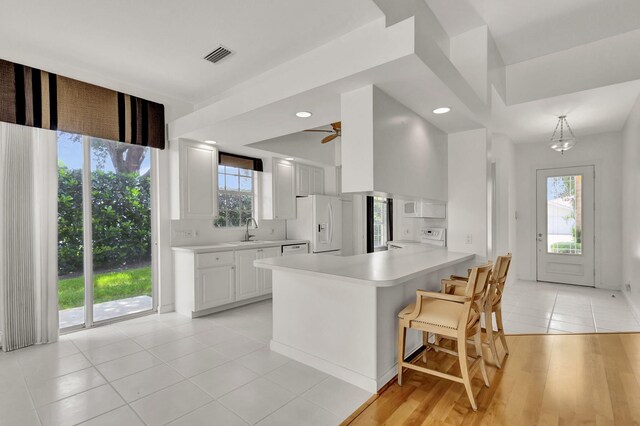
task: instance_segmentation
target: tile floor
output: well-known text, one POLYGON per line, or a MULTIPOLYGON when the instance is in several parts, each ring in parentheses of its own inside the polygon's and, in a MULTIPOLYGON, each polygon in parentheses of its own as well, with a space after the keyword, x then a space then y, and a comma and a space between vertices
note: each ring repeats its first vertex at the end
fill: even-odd
POLYGON ((267 346, 271 336, 271 302, 267 301, 194 320, 176 314, 152 315, 89 330, 63 335, 57 344, 37 346, 0 355, 0 425, 120 425, 124 426, 169 424, 174 425, 337 425, 371 396, 367 392, 270 351, 267 346))
POLYGON ((506 286, 503 301, 503 318, 506 334, 551 333, 627 332, 640 332, 640 323, 624 295, 619 291, 604 290, 579 286, 523 281, 518 281, 506 286))
MULTIPOLYGON (((267 346, 271 336, 271 302, 267 301, 194 320, 177 314, 153 315, 62 336, 59 343, 33 347, 0 355, 0 425, 159 425, 163 424, 182 425, 337 425, 371 396, 365 391, 270 351, 267 346)), ((619 292, 563 285, 518 281, 506 287, 503 304, 506 330, 508 334, 587 332, 640 331, 640 324, 623 295, 619 292)))

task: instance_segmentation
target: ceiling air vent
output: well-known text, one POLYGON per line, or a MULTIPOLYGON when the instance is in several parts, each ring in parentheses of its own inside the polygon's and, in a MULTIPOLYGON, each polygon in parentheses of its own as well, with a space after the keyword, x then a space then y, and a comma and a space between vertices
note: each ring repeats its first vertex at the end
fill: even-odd
POLYGON ((231 54, 233 52, 221 45, 220 46, 204 57, 204 59, 210 62, 215 63, 219 62, 220 61, 231 54))

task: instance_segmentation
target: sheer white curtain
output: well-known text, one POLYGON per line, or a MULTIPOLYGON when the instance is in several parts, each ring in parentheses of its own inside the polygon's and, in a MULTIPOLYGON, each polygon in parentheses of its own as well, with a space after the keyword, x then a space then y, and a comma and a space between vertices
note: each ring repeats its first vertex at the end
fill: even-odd
POLYGON ((8 351, 38 343, 46 343, 56 341, 58 337, 57 246, 57 143, 56 132, 4 123, 0 123, 0 328, 3 350, 8 351))

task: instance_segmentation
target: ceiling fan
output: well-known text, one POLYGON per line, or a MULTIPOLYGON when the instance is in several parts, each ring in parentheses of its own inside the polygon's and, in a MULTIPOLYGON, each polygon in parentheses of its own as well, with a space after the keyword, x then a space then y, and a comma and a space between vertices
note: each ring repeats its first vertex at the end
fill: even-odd
POLYGON ((324 144, 329 142, 341 136, 341 122, 333 122, 335 123, 331 123, 332 130, 315 129, 305 130, 305 132, 320 132, 331 133, 331 135, 327 136, 326 137, 322 139, 321 143, 324 144))

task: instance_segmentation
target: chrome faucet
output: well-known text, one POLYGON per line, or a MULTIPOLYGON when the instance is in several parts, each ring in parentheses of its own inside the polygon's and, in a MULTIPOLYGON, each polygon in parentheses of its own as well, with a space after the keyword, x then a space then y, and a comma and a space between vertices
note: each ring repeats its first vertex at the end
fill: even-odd
POLYGON ((258 225, 256 221, 253 217, 251 217, 247 219, 246 224, 246 229, 245 236, 243 241, 251 241, 251 238, 255 236, 249 233, 249 225, 252 221, 256 229, 258 228, 258 225))

